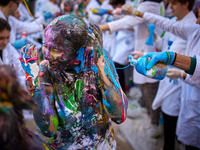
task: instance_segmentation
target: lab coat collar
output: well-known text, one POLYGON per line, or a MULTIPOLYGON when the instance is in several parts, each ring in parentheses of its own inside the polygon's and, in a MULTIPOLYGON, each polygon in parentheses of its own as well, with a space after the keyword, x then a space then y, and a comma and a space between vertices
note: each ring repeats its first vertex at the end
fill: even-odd
POLYGON ((1 10, 0 11, 0 18, 2 18, 6 20, 7 20, 7 19, 1 10))
POLYGON ((192 12, 194 11, 190 11, 184 18, 179 21, 184 23, 188 22, 186 23, 193 23, 194 16, 196 18, 194 13, 192 12))

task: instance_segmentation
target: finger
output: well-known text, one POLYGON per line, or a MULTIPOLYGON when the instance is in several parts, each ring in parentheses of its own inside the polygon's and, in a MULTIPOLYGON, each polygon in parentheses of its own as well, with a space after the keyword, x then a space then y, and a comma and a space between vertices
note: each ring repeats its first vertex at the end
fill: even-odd
POLYGON ((39 48, 35 48, 33 53, 33 57, 38 57, 39 48))
POLYGON ((27 57, 30 56, 30 52, 29 49, 31 46, 31 44, 28 44, 25 50, 23 57, 27 57))
POLYGON ((148 70, 152 68, 158 61, 157 58, 153 58, 155 59, 151 59, 147 65, 146 69, 148 70))

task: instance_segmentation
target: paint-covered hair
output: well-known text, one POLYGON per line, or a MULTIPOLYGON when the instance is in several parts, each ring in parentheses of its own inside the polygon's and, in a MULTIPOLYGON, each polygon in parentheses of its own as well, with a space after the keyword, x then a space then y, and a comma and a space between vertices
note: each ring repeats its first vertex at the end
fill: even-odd
POLYGON ((61 52, 63 52, 68 55, 67 58, 63 58, 66 59, 75 59, 77 55, 76 54, 77 51, 82 47, 88 46, 87 45, 88 41, 88 37, 87 32, 89 32, 88 28, 85 22, 80 18, 71 14, 67 15, 64 15, 59 17, 55 19, 47 26, 45 30, 44 37, 45 43, 48 49, 56 49, 61 52))
POLYGON ((7 65, 0 65, 0 145, 1 149, 9 150, 12 149, 27 149, 29 143, 27 140, 26 131, 24 130, 25 126, 23 120, 22 109, 31 109, 35 106, 27 92, 22 89, 17 80, 14 69, 11 67, 7 65))

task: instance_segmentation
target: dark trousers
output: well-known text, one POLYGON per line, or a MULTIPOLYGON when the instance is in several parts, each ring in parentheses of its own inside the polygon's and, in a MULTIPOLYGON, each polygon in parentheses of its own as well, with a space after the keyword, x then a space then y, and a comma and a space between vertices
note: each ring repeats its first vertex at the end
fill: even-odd
POLYGON ((186 145, 186 150, 200 150, 199 148, 191 146, 186 145))
MULTIPOLYGON (((125 84, 124 73, 124 69, 116 69, 117 73, 119 77, 119 81, 122 88, 125 93, 125 84)), ((115 62, 114 61, 115 68, 121 68, 126 67, 122 65, 115 62)))
POLYGON ((152 104, 155 98, 157 91, 159 83, 160 82, 157 82, 153 83, 149 83, 141 84, 141 88, 142 92, 144 98, 147 111, 148 115, 149 114, 151 118, 151 123, 155 125, 159 125, 160 111, 160 107, 155 110, 152 109, 152 104))
POLYGON ((170 116, 166 114, 163 112, 162 111, 163 116, 164 128, 164 145, 163 150, 174 150, 175 148, 175 144, 176 132, 176 128, 178 116, 170 116))

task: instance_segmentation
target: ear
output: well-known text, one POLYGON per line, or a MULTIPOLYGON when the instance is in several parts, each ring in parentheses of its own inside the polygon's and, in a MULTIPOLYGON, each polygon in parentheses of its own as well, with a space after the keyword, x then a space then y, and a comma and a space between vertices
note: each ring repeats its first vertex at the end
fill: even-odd
POLYGON ((8 7, 12 7, 12 6, 14 2, 12 1, 10 1, 7 5, 8 7))
POLYGON ((186 0, 185 4, 182 5, 184 5, 187 10, 189 6, 189 2, 187 1, 186 0))

